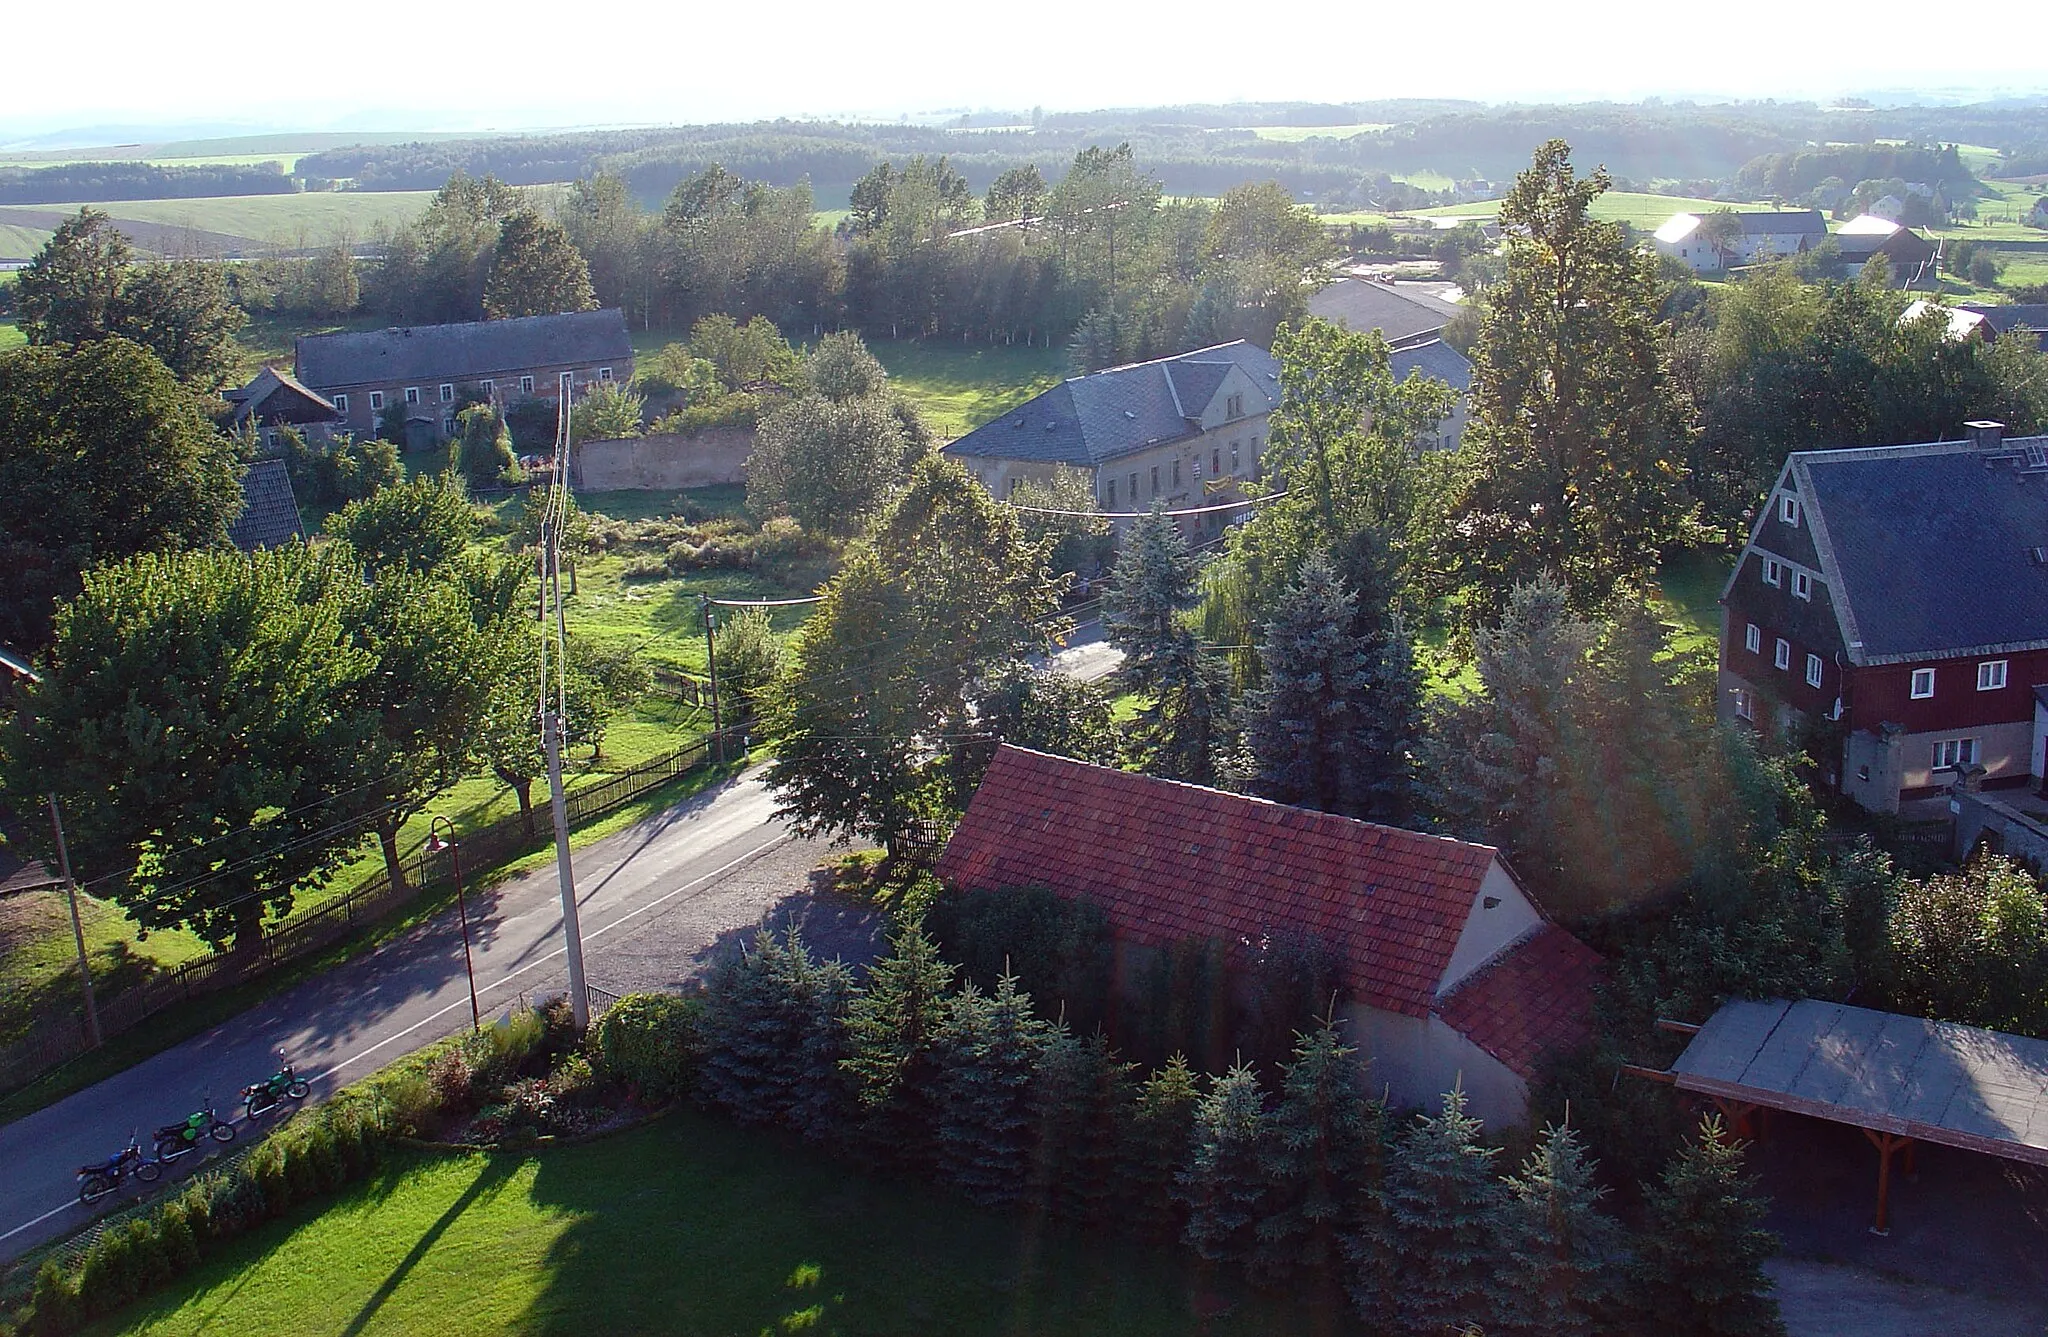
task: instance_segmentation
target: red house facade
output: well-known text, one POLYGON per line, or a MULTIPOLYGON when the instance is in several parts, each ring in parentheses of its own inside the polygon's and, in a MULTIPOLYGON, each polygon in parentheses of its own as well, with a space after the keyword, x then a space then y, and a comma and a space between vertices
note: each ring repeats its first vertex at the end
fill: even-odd
POLYGON ((1937 795, 1961 778, 1978 777, 1988 786, 2023 785, 2042 777, 2048 707, 2037 708, 2035 687, 2048 684, 2048 438, 2007 439, 1999 423, 1979 422, 1964 442, 1794 453, 1786 462, 1724 592, 1719 701, 1722 716, 1789 733, 1816 719, 1836 722, 1843 741, 1840 756, 1825 759, 1839 788, 1873 811, 1896 811, 1901 801, 1937 795))

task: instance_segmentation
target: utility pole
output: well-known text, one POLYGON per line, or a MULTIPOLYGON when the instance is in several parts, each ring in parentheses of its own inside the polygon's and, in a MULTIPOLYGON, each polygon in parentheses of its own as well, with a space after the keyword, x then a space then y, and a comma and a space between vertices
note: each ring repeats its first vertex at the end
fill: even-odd
POLYGON ((557 504, 565 492, 567 459, 570 446, 572 373, 562 372, 559 383, 558 426, 553 478, 541 531, 545 567, 541 583, 541 670, 539 717, 549 777, 570 997, 575 1027, 579 1032, 587 1028, 589 1018, 587 990, 571 854, 561 760, 566 703, 566 635, 559 580, 559 525, 563 515, 557 504), (547 664, 549 635, 555 637, 556 685, 554 700, 550 703, 547 664), (551 601, 553 605, 552 627, 547 612, 551 601))
POLYGON ((103 1042, 91 973, 83 934, 75 881, 68 855, 68 848, 55 793, 46 795, 57 846, 61 872, 64 880, 82 984, 84 1007, 89 1039, 95 1048, 103 1042))
POLYGON ((700 603, 705 631, 707 658, 707 670, 710 690, 714 729, 712 742, 715 758, 721 764, 724 760, 724 754, 718 684, 716 672, 714 627, 712 605, 708 594, 700 594, 700 603))

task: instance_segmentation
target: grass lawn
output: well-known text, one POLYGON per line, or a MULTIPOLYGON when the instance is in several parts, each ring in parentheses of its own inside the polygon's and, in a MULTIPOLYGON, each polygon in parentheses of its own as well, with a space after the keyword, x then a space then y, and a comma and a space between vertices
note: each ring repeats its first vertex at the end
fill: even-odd
MULTIPOLYGON (((1638 192, 1610 191, 1596 198, 1589 210, 1594 218, 1609 221, 1626 221, 1641 231, 1652 231, 1678 212, 1706 213, 1719 209, 1771 208, 1769 204, 1749 204, 1638 192)), ((1419 211, 1417 216, 1491 219, 1499 213, 1500 201, 1489 201, 1447 206, 1419 211)))
POLYGON ((1070 372, 1064 349, 979 345, 903 340, 874 342, 868 345, 890 374, 892 384, 913 402, 942 441, 955 438, 1051 387, 1070 372))
POLYGON ((0 321, 0 352, 25 345, 28 341, 16 322, 12 320, 0 321))
POLYGON ((1204 1277, 1191 1257, 975 1209, 925 1186, 871 1177, 788 1139, 741 1130, 709 1115, 686 1111, 608 1139, 533 1155, 407 1156, 316 1215, 311 1206, 244 1239, 160 1296, 143 1302, 93 1333, 583 1334, 588 1333, 754 1334, 1147 1334, 1308 1332, 1319 1326, 1295 1306, 1204 1277))

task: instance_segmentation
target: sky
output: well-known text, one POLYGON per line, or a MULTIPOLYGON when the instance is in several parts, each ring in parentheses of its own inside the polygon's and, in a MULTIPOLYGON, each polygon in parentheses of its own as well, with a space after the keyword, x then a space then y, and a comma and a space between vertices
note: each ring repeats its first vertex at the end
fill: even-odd
POLYGON ((1170 103, 1440 97, 1501 101, 1721 97, 1819 98, 1912 92, 1946 99, 2048 92, 2048 8, 2038 0, 1975 0, 1961 29, 2002 38, 1931 44, 1867 6, 1849 23, 1838 5, 1694 6, 1606 0, 1461 0, 1454 6, 1377 6, 1282 0, 1260 6, 1164 6, 1085 0, 1033 0, 1013 5, 933 0, 729 2, 627 0, 559 8, 552 23, 540 7, 473 0, 372 0, 250 9, 213 0, 100 0, 85 31, 77 9, 29 0, 9 13, 7 74, 0 82, 0 143, 66 126, 231 124, 251 129, 473 129, 856 115, 881 118, 987 108, 1085 109, 1170 103))

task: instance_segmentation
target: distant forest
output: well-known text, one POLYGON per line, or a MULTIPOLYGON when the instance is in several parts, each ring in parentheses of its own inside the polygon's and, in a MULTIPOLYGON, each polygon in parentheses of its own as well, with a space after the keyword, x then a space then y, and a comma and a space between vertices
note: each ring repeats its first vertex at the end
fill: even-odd
POLYGON ((143 162, 76 163, 42 168, 0 168, 0 204, 15 205, 162 199, 180 199, 293 193, 303 184, 285 175, 280 161, 250 165, 214 165, 163 167, 143 162))

